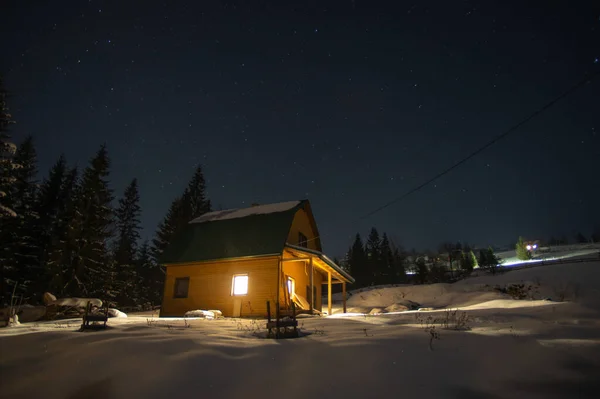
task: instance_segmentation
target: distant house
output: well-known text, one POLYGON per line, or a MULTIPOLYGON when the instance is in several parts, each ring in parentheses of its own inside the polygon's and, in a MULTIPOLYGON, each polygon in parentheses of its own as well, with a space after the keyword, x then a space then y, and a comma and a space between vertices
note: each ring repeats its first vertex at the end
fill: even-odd
MULTIPOLYGON (((162 257, 161 262, 166 268, 166 276, 160 316, 183 316, 188 310, 203 309, 217 309, 229 317, 266 316, 267 304, 269 300, 274 314, 277 301, 282 309, 289 309, 293 300, 297 309, 312 313, 321 310, 322 285, 330 294, 332 284, 343 284, 344 312, 346 284, 355 282, 353 278, 323 253, 317 227, 308 200, 262 205, 257 205, 247 208, 211 212, 189 222, 175 238, 162 257)), ((331 314, 331 295, 328 295, 327 312, 331 314)))

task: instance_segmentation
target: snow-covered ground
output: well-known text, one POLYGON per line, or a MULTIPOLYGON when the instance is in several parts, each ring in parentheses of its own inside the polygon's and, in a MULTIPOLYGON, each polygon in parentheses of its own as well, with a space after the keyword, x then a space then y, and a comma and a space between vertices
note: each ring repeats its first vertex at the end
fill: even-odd
POLYGON ((297 339, 275 340, 258 338, 254 332, 263 331, 264 321, 232 319, 156 319, 150 314, 130 314, 128 318, 110 319, 107 331, 76 332, 79 320, 30 324, 0 330, 0 398, 160 398, 178 396, 221 398, 254 397, 331 397, 364 398, 412 397, 438 398, 597 398, 600 387, 600 261, 555 265, 512 271, 496 276, 482 275, 452 284, 388 287, 353 292, 347 306, 356 314, 350 316, 337 313, 330 317, 311 317, 299 319, 305 336, 297 339), (534 297, 554 300, 514 300, 491 287, 513 284, 537 285, 534 297), (360 313, 397 304, 409 304, 416 301, 421 307, 459 309, 455 315, 443 309, 372 315, 360 313), (460 326, 471 329, 455 330, 453 321, 466 316, 460 326), (569 302, 555 302, 562 293, 569 302), (446 330, 443 320, 451 320, 446 330))

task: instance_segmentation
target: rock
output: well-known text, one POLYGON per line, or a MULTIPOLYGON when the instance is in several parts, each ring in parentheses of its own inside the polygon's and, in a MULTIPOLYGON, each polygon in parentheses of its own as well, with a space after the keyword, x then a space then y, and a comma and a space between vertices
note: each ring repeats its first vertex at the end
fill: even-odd
POLYGON ((45 306, 39 306, 23 305, 18 312, 20 322, 24 323, 27 322, 31 322, 36 321, 42 319, 46 315, 47 307, 45 306))
POLYGON ((109 308, 108 311, 108 316, 112 318, 112 317, 121 318, 126 318, 128 317, 126 313, 122 312, 117 309, 109 308))
POLYGON ((219 310, 210 310, 208 311, 213 313, 215 318, 219 318, 222 317, 222 312, 219 310))
POLYGON ((400 312, 410 310, 410 308, 405 305, 401 304, 393 304, 385 308, 385 311, 388 312, 400 312))
POLYGON ((48 305, 54 302, 57 298, 52 294, 48 292, 45 292, 43 295, 43 303, 47 305, 48 305))

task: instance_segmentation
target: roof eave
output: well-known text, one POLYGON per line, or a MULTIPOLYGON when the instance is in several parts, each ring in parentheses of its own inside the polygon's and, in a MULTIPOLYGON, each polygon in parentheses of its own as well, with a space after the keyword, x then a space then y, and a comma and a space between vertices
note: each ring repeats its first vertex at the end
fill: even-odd
POLYGON ((354 283, 355 279, 351 276, 338 265, 329 258, 324 254, 322 252, 303 247, 297 246, 292 244, 286 243, 285 246, 295 250, 309 253, 314 255, 318 257, 329 266, 331 267, 338 273, 343 277, 350 283, 354 283))

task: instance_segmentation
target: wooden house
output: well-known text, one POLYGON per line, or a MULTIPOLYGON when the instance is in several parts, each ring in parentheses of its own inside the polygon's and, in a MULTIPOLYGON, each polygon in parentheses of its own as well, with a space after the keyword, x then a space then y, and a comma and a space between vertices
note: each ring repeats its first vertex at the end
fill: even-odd
POLYGON ((254 205, 248 208, 226 210, 207 213, 189 222, 168 247, 160 262, 167 268, 160 316, 183 316, 188 310, 203 309, 215 309, 230 317, 266 317, 268 300, 274 310, 278 303, 281 310, 289 310, 293 301, 297 310, 309 313, 317 313, 323 311, 322 296, 324 288, 328 294, 327 313, 332 314, 331 292, 332 284, 343 284, 343 308, 346 312, 346 284, 355 280, 323 253, 316 223, 308 200, 263 205, 254 205))

